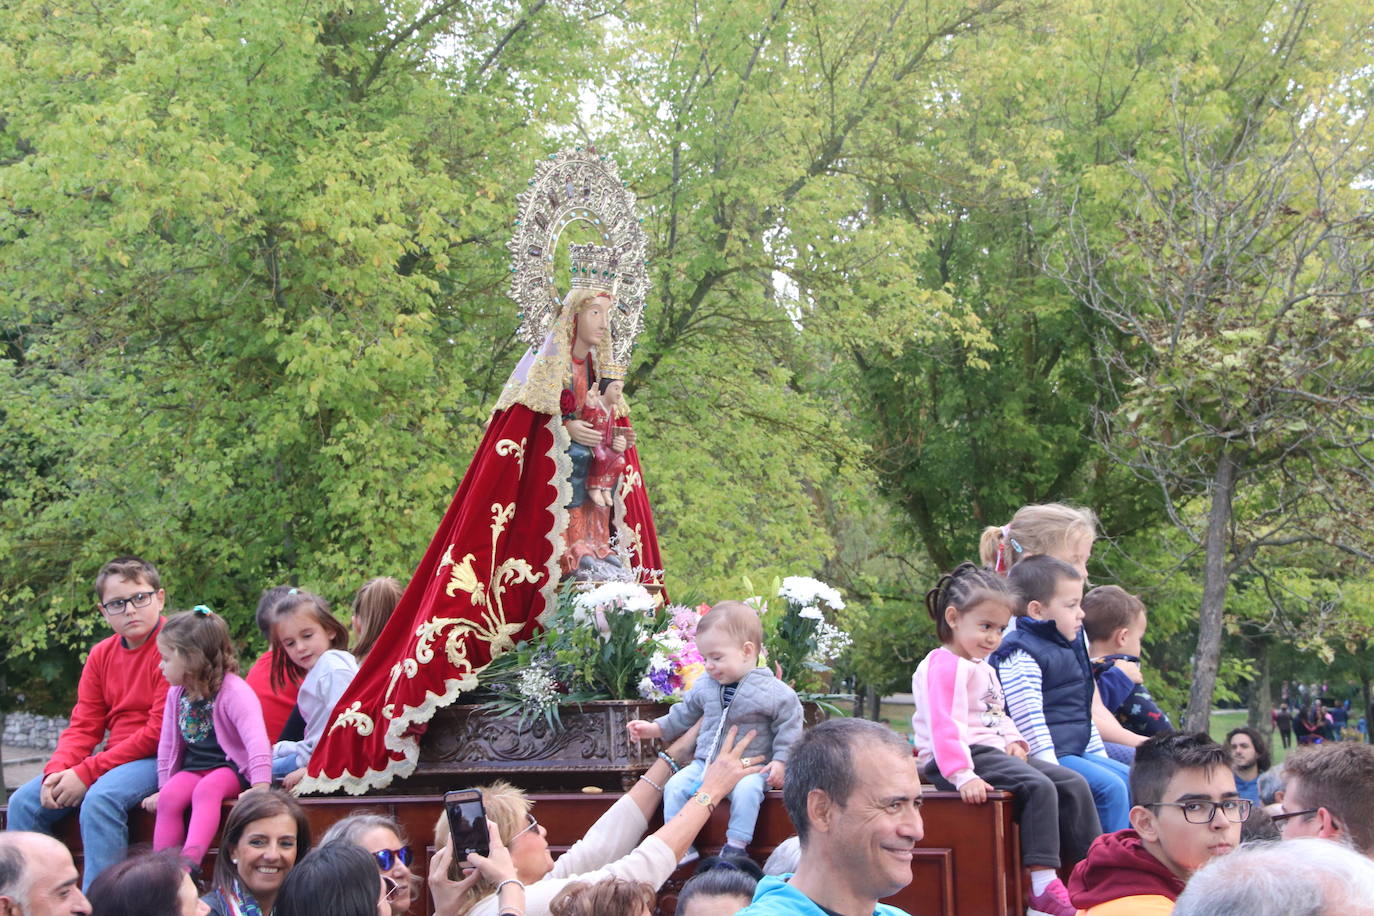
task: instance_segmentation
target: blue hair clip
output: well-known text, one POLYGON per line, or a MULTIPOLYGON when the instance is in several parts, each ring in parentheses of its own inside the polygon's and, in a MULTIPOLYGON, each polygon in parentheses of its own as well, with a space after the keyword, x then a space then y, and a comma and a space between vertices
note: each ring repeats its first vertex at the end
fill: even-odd
POLYGON ((1016 539, 1010 537, 1009 541, 1015 552, 1019 554, 1023 552, 1023 548, 1016 539))
POLYGON ((196 605, 192 610, 197 616, 209 616, 213 613, 209 607, 204 605, 196 605))
POLYGON ((288 595, 294 595, 298 594, 298 589, 294 587, 288 590, 288 595))

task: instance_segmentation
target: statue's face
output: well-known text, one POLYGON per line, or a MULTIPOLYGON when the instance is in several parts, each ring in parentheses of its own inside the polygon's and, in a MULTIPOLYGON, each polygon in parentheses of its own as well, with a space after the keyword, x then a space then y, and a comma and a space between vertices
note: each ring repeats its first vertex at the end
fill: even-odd
POLYGON ((609 311, 611 303, 608 297, 597 297, 583 310, 578 314, 578 326, 577 335, 580 342, 584 345, 590 347, 600 345, 605 337, 609 321, 609 311))
POLYGON ((623 392, 624 382, 617 380, 607 383, 605 392, 602 397, 604 402, 611 405, 616 404, 620 399, 623 392))

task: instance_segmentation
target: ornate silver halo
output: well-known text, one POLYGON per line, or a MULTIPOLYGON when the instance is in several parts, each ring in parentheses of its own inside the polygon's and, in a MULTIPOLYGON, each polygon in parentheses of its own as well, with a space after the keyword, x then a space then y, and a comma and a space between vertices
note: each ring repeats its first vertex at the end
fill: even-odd
POLYGON ((611 316, 612 352, 605 363, 628 366, 637 335, 643 329, 643 312, 649 287, 646 235, 636 211, 634 195, 620 178, 615 160, 589 146, 562 150, 539 162, 526 190, 517 196, 518 211, 514 234, 507 247, 512 256, 510 294, 519 307, 519 336, 529 345, 539 347, 561 308, 561 297, 552 277, 555 250, 563 230, 576 221, 585 221, 599 237, 597 251, 591 246, 573 246, 575 266, 588 273, 575 273, 572 285, 613 290, 617 305, 611 316))

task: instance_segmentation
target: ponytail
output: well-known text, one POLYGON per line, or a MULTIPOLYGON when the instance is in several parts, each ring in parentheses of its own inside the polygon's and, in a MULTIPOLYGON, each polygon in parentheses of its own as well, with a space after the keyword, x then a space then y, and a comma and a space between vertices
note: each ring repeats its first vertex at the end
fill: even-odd
POLYGON ((1005 579, 1000 575, 966 561, 940 578, 934 587, 927 591, 924 600, 926 610, 935 624, 937 636, 942 644, 947 644, 953 640, 953 631, 945 617, 945 611, 952 605, 960 615, 975 606, 981 599, 992 598, 1004 600, 1014 609, 1016 602, 1015 596, 1005 579))

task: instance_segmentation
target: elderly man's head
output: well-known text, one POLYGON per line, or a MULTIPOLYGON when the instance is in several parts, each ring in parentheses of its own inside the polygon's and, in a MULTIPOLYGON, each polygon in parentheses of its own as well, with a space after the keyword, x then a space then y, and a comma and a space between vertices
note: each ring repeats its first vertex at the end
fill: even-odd
POLYGON ((1367 856, 1374 856, 1374 783, 1374 746, 1356 742, 1339 742, 1305 749, 1286 759, 1284 769, 1287 782, 1280 813, 1274 816, 1284 839, 1312 836, 1328 839, 1342 839, 1367 856))
POLYGON ((799 836, 805 861, 813 851, 828 860, 860 896, 886 897, 910 883, 913 849, 923 835, 920 806, 920 783, 913 756, 906 741, 884 725, 862 719, 834 719, 809 730, 791 753, 783 800, 799 836))
POLYGON ((1310 837, 1283 843, 1256 843, 1214 860, 1192 876, 1173 911, 1173 916, 1374 916, 1374 863, 1345 845, 1310 837))
POLYGON ((36 833, 11 831, 0 833, 0 913, 4 916, 80 916, 91 913, 90 905, 80 888, 78 873, 70 853, 64 845, 51 837, 36 833))

